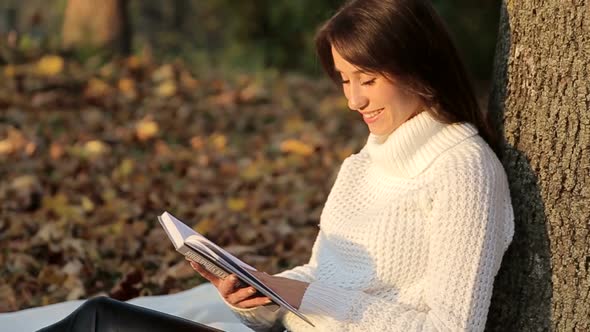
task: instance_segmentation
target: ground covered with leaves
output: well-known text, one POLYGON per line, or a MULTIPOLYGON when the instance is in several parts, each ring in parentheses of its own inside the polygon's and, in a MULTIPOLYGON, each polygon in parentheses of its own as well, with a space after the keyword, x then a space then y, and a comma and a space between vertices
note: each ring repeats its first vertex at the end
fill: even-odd
POLYGON ((15 310, 101 294, 124 300, 137 296, 175 293, 203 282, 173 248, 155 217, 167 210, 258 269, 273 273, 304 263, 309 257, 323 205, 342 160, 362 147, 368 131, 359 115, 348 111, 343 97, 330 82, 291 74, 232 75, 200 75, 177 63, 160 64, 145 58, 133 57, 102 63, 79 63, 56 56, 45 56, 28 64, 0 66, 0 312, 15 310))

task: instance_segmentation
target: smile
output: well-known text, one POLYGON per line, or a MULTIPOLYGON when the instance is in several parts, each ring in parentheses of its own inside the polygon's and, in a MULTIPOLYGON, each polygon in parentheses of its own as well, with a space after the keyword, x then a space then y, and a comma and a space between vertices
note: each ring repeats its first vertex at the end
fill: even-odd
POLYGON ((372 112, 371 112, 363 114, 363 117, 369 119, 373 118, 380 114, 383 110, 383 108, 372 112))

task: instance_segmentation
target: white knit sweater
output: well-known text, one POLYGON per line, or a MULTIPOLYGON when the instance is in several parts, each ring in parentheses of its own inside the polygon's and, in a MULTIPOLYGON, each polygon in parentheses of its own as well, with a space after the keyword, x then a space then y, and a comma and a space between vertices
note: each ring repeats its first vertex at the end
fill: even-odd
POLYGON ((483 331, 491 298, 494 278, 513 235, 513 214, 507 181, 503 166, 472 124, 441 124, 426 112, 422 112, 402 125, 387 137, 370 135, 364 148, 344 161, 321 214, 319 233, 314 245, 309 263, 278 274, 284 277, 310 282, 299 309, 315 324, 316 330, 289 312, 278 318, 262 308, 244 310, 233 308, 245 324, 256 330, 270 330, 282 326, 292 331, 483 331))

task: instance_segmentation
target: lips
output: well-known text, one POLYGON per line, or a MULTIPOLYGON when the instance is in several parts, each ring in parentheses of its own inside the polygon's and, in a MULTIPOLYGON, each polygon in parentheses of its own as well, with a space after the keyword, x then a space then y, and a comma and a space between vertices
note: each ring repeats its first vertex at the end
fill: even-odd
POLYGON ((368 124, 372 123, 378 120, 382 114, 384 110, 384 108, 382 108, 374 111, 361 113, 363 117, 363 120, 368 124), (372 116, 372 117, 369 116, 373 115, 372 116))
POLYGON ((371 114, 376 113, 384 110, 383 109, 383 108, 378 109, 373 111, 367 112, 362 112, 360 113, 364 116, 373 115, 371 114))

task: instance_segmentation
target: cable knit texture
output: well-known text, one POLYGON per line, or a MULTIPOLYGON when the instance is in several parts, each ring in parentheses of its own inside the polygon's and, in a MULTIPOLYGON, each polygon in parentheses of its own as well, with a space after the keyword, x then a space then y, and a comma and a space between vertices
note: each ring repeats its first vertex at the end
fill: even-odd
POLYGON ((260 308, 244 310, 233 308, 245 323, 256 330, 275 330, 279 322, 291 331, 483 331, 491 298, 494 278, 498 271, 503 255, 512 239, 514 229, 512 209, 506 175, 500 162, 472 124, 441 124, 425 111, 401 125, 389 136, 370 135, 363 149, 344 160, 321 215, 319 233, 314 245, 309 263, 278 274, 284 277, 310 282, 299 309, 316 325, 315 329, 290 313, 270 316, 260 308))

